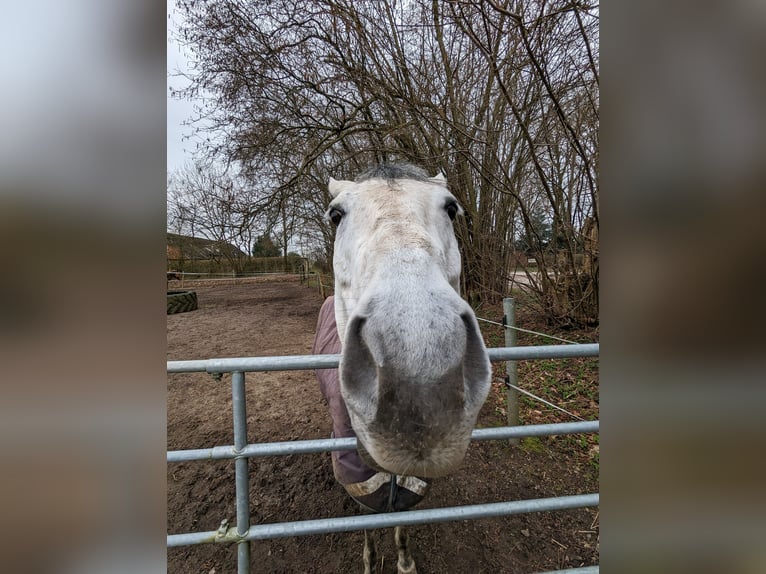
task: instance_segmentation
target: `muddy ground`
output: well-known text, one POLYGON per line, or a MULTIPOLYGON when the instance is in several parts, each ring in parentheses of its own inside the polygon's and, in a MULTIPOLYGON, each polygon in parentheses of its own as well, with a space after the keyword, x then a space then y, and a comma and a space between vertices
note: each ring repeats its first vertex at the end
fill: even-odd
MULTIPOLYGON (((323 299, 316 291, 287 278, 277 281, 239 280, 191 284, 199 299, 199 310, 167 316, 167 360, 270 355, 310 354, 317 315, 323 299)), ((408 527, 419 573, 529 573, 598 564, 598 509, 582 509, 408 527)), ((573 445, 572 437, 557 437, 515 447, 499 441, 472 443, 460 472, 434 482, 430 494, 417 508, 428 508, 598 492, 597 472, 573 445)), ((280 522, 359 514, 356 505, 334 480, 329 453, 250 459, 250 523, 280 522)), ((332 427, 312 371, 247 374, 248 443, 327 438, 332 427)), ((169 374, 167 401, 167 450, 190 449, 233 444, 230 375, 217 382, 207 374, 169 374)), ((233 461, 169 463, 167 477, 168 505, 168 533, 216 530, 224 517, 235 523, 233 461)), ((252 542, 251 550, 253 573, 361 573, 363 533, 353 532, 252 542)), ((236 573, 236 547, 208 544, 167 549, 168 573, 236 573)), ((383 572, 397 572, 392 529, 380 533, 379 550, 384 559, 383 572)), ((479 418, 479 426, 500 426, 504 421, 489 399, 479 418)), ((178 281, 171 281, 168 289, 178 289, 178 281)))

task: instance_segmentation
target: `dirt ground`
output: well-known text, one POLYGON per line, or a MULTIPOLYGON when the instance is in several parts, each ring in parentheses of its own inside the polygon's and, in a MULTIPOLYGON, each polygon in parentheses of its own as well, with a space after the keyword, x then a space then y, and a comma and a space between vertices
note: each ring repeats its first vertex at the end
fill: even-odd
MULTIPOLYGON (((318 292, 290 279, 186 283, 198 293, 199 310, 167 316, 167 360, 203 359, 223 357, 310 354, 317 316, 322 300, 318 292)), ((598 509, 582 509, 408 527, 418 573, 494 573, 523 574, 598 564, 598 509)), ((522 448, 499 441, 472 443, 460 472, 434 482, 430 493, 418 509, 598 492, 597 473, 572 446, 571 437, 552 437, 522 448)), ((356 505, 334 480, 329 453, 250 459, 250 523, 281 522, 359 514, 356 505)), ((248 443, 327 438, 332 426, 312 370, 247 374, 248 443)), ((233 444, 230 375, 218 382, 205 373, 169 374, 167 396, 167 450, 190 449, 233 444)), ((202 461, 167 465, 168 534, 216 530, 224 517, 235 524, 234 461, 202 461)), ((363 532, 352 532, 253 542, 250 549, 253 573, 356 573, 362 571, 363 532)), ((236 546, 207 544, 167 549, 167 572, 222 574, 236 572, 236 546)), ((397 572, 392 529, 379 534, 379 552, 384 558, 383 572, 397 572)), ((479 427, 499 426, 504 423, 489 400, 479 417, 479 427)), ((168 289, 178 289, 179 282, 171 281, 168 289)))

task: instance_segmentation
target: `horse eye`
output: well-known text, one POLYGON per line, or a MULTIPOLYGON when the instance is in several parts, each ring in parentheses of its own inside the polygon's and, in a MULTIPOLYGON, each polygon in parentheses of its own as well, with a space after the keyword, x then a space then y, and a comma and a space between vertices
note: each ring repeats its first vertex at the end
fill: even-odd
POLYGON ((344 213, 343 211, 337 208, 331 208, 329 212, 329 217, 333 225, 338 226, 341 221, 343 217, 344 213))
POLYGON ((445 207, 445 208, 450 219, 454 221, 455 218, 458 212, 458 207, 457 203, 453 202, 449 202, 445 207))

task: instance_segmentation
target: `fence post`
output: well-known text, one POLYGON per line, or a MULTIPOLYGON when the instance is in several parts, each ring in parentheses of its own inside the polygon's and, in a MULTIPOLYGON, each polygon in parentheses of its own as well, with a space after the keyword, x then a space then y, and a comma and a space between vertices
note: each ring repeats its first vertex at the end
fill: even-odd
POLYGON ((321 273, 318 273, 318 284, 320 295, 324 301, 325 297, 324 285, 322 281, 322 277, 321 273))
MULTIPOLYGON (((234 371, 232 375, 232 400, 234 440, 235 452, 240 453, 247 445, 247 426, 245 380, 245 374, 241 371, 234 371)), ((244 536, 249 529, 250 524, 249 507, 249 459, 244 456, 238 456, 235 460, 236 528, 238 536, 244 536)), ((242 540, 237 543, 238 555, 238 574, 250 574, 250 543, 246 540, 242 540)))
MULTIPOLYGON (((517 361, 506 361, 506 382, 507 404, 507 418, 508 426, 519 426, 519 395, 517 390, 509 385, 517 385, 517 361)), ((516 347, 516 331, 510 327, 515 326, 515 308, 513 298, 504 298, 503 303, 504 315, 503 320, 505 340, 505 347, 516 347)), ((519 445, 519 439, 517 438, 508 439, 510 444, 519 445)))

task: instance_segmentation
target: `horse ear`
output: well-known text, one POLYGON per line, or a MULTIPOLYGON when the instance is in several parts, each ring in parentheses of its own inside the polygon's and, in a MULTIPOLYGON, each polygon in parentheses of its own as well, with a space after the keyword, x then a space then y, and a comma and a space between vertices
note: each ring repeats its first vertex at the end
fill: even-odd
POLYGON ((434 182, 446 186, 447 181, 445 176, 443 172, 441 170, 439 173, 432 178, 430 179, 434 182))
POLYGON ((355 183, 350 181, 340 180, 335 180, 334 178, 330 177, 328 184, 328 190, 333 198, 337 197, 343 190, 347 189, 355 183))

